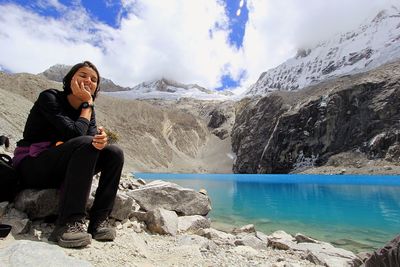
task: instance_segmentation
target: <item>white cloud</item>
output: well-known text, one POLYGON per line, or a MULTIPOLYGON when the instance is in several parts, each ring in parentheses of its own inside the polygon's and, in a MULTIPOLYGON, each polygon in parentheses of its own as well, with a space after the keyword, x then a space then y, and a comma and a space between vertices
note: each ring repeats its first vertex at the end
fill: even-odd
POLYGON ((272 0, 248 0, 246 3, 249 9, 249 20, 246 26, 246 30, 243 48, 244 53, 243 64, 247 69, 249 74, 249 78, 243 86, 248 86, 256 81, 262 72, 278 65, 287 59, 294 56, 298 48, 302 47, 315 45, 317 42, 330 37, 336 33, 351 30, 364 22, 366 18, 376 15, 376 13, 386 7, 393 5, 399 6, 398 0, 372 0, 368 1, 360 0, 335 0, 329 1, 311 0, 305 1, 291 0, 278 1, 272 0))
POLYGON ((141 1, 139 16, 132 15, 122 20, 120 29, 115 32, 115 38, 104 45, 110 50, 103 59, 110 64, 104 64, 105 69, 119 80, 129 78, 136 83, 164 76, 185 83, 198 83, 204 86, 212 88, 218 86, 221 67, 229 62, 230 56, 236 52, 227 45, 227 20, 224 15, 224 8, 216 2, 208 0, 209 1, 141 1), (216 24, 221 25, 216 28, 216 24))
POLYGON ((175 1, 145 0, 141 1, 124 1, 124 6, 129 14, 121 20, 120 28, 114 29, 98 22, 92 21, 83 8, 76 7, 68 11, 59 19, 44 18, 30 10, 12 5, 0 5, 0 14, 4 14, 0 22, 1 53, 0 64, 15 72, 23 71, 39 73, 55 63, 72 64, 85 59, 92 60, 100 69, 103 76, 108 77, 125 86, 133 86, 141 82, 162 77, 167 77, 185 83, 197 83, 210 88, 221 86, 219 80, 223 67, 237 51, 228 45, 228 28, 223 5, 213 0, 189 1, 179 0, 175 1))
MULTIPOLYGON (((98 60, 101 56, 101 50, 95 47, 88 42, 91 38, 87 32, 63 21, 49 18, 45 18, 12 5, 0 6, 0 13, 2 17, 0 21, 0 64, 5 68, 15 72, 30 72, 35 73, 40 72, 52 65, 58 63, 72 64, 81 61, 85 58, 89 58, 94 61, 98 60)), ((79 20, 79 17, 75 15, 72 20, 79 20)), ((82 18, 81 21, 86 19, 82 18)))
POLYGON ((38 0, 37 3, 38 6, 43 8, 50 7, 55 9, 59 11, 64 11, 68 8, 65 6, 57 0, 38 0))
POLYGON ((102 75, 124 86, 133 86, 141 82, 163 77, 167 77, 185 83, 196 83, 209 88, 219 87, 221 75, 230 74, 237 79, 246 71, 241 90, 255 82, 262 72, 281 63, 293 55, 300 46, 309 45, 338 31, 351 29, 363 21, 366 16, 374 14, 381 8, 395 3, 399 0, 339 0, 331 1, 309 0, 306 4, 297 0, 240 0, 239 8, 246 4, 250 12, 242 49, 236 49, 228 44, 228 20, 221 0, 169 0, 123 0, 121 14, 128 14, 121 18, 118 30, 92 19, 80 5, 78 0, 72 7, 65 8, 58 0, 41 0, 39 4, 50 6, 60 11, 62 16, 56 19, 42 16, 32 10, 9 4, 0 4, 0 66, 14 72, 27 72, 38 73, 57 63, 72 64, 85 60, 90 60, 97 65, 102 75))

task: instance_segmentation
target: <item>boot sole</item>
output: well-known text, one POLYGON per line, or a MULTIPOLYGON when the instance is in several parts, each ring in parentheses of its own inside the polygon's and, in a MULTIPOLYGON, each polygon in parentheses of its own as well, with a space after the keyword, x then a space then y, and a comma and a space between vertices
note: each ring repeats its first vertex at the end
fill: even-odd
POLYGON ((90 244, 91 244, 91 238, 90 234, 87 238, 76 240, 65 240, 61 238, 58 241, 58 245, 62 247, 69 248, 75 248, 84 247, 90 244))
POLYGON ((113 231, 108 231, 101 233, 102 232, 98 233, 92 235, 93 239, 97 240, 98 241, 113 241, 115 239, 116 235, 116 231, 115 230, 113 231))

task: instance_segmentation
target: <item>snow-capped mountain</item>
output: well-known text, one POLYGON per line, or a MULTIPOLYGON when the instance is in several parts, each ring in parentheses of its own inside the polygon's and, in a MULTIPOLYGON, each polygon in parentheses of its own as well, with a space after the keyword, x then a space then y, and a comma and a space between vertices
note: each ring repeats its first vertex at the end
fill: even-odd
MULTIPOLYGON (((172 80, 164 79, 166 78, 150 82, 144 82, 132 88, 128 87, 123 87, 115 84, 112 80, 101 77, 101 85, 100 85, 102 93, 120 98, 135 99, 169 99, 192 98, 206 100, 225 100, 230 99, 233 95, 233 93, 229 91, 215 91, 204 88, 196 84, 183 84, 172 80)), ((60 64, 56 64, 42 73, 45 77, 53 81, 62 82, 64 76, 65 76, 72 66, 60 64)))
MULTIPOLYGON (((48 69, 41 73, 43 75, 47 78, 54 81, 61 82, 72 66, 61 64, 56 64, 48 69)), ((130 88, 117 85, 111 80, 106 78, 101 77, 100 85, 101 91, 112 92, 117 91, 121 91, 130 90, 130 88)))
POLYGON ((299 49, 296 56, 288 60, 275 68, 262 73, 258 81, 249 88, 244 95, 262 95, 270 91, 281 90, 296 90, 329 78, 357 72, 362 72, 376 67, 393 60, 400 58, 400 10, 394 6, 390 9, 379 12, 374 18, 369 20, 354 30, 343 34, 339 34, 330 39, 320 43, 314 47, 309 49, 299 49))
POLYGON ((122 98, 133 99, 168 99, 193 98, 205 100, 228 100, 233 93, 226 91, 222 92, 209 90, 202 87, 196 84, 184 84, 171 80, 170 80, 164 78, 162 79, 150 82, 144 82, 136 86, 129 91, 115 92, 109 92, 105 94, 109 95, 122 98))

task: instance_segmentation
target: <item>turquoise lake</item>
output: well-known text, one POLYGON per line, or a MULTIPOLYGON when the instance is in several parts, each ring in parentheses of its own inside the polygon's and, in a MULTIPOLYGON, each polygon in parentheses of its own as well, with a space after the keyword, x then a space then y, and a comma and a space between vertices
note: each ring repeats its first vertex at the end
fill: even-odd
POLYGON ((222 230, 231 230, 233 226, 242 226, 250 223, 254 224, 257 230, 269 234, 276 230, 283 230, 291 234, 301 233, 356 252, 373 250, 380 247, 400 233, 400 176, 352 175, 271 175, 249 174, 245 175, 231 174, 170 174, 134 173, 135 177, 150 180, 160 179, 198 190, 202 188, 206 189, 211 199, 212 209, 209 215, 213 227, 222 230))

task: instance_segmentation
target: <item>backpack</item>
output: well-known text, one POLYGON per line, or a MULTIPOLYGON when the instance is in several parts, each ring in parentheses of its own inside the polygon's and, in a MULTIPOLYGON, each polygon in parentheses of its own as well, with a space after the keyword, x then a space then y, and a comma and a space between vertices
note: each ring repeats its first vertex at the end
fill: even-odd
POLYGON ((18 176, 16 171, 12 166, 12 161, 11 157, 6 154, 0 154, 0 202, 7 201, 13 201, 15 197, 18 192, 19 185, 19 181, 18 176))

